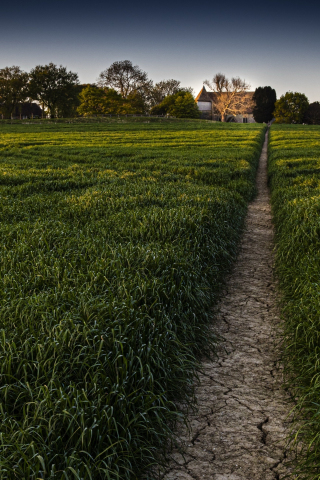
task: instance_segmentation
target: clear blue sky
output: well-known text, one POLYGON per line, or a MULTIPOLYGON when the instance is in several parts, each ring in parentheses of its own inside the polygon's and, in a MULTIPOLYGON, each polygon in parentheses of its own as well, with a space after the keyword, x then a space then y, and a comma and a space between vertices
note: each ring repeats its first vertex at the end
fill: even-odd
POLYGON ((201 88, 203 80, 212 78, 215 73, 221 72, 231 76, 241 76, 253 87, 269 85, 276 89, 278 97, 289 90, 305 93, 311 101, 320 100, 320 30, 319 26, 320 2, 313 1, 273 0, 267 2, 239 1, 220 2, 206 1, 201 3, 165 0, 159 3, 142 1, 135 2, 127 1, 111 3, 94 0, 89 1, 61 0, 46 2, 17 0, 2 5, 0 36, 0 68, 16 65, 27 71, 36 65, 52 62, 66 66, 73 71, 78 72, 81 84, 95 82, 100 72, 117 60, 130 60, 148 73, 155 82, 170 78, 181 80, 183 86, 192 86, 197 94, 201 88))

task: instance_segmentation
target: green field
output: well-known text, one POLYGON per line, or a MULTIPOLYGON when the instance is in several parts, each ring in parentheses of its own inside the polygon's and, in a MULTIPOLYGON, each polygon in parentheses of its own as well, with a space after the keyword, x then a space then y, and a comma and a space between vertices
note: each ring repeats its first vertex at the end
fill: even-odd
POLYGON ((271 182, 273 215, 276 227, 277 259, 277 270, 283 302, 285 345, 285 361, 286 377, 291 391, 297 402, 296 407, 297 433, 293 440, 303 439, 302 448, 298 460, 297 470, 300 474, 299 478, 320 479, 320 262, 320 127, 314 126, 272 126, 269 147, 269 177, 271 182))
POLYGON ((25 480, 48 479, 141 479, 141 473, 162 455, 181 410, 193 402, 192 381, 201 355, 210 353, 214 340, 210 328, 210 310, 217 298, 223 277, 234 260, 248 202, 253 197, 255 172, 264 137, 264 127, 260 125, 234 125, 197 121, 187 122, 150 121, 79 124, 0 124, 1 300, 0 353, 0 478, 25 480))

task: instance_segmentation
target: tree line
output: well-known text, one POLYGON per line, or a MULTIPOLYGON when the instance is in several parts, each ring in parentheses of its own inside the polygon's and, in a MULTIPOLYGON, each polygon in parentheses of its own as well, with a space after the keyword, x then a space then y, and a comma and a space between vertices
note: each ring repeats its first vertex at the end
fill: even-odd
MULTIPOLYGON (((52 64, 35 66, 29 73, 23 71, 17 66, 0 68, 0 114, 2 118, 45 116, 56 117, 64 117, 106 115, 148 114, 155 115, 170 115, 180 118, 200 118, 200 112, 193 96, 192 88, 182 88, 180 81, 173 79, 165 80, 155 83, 149 79, 147 73, 128 60, 115 62, 101 73, 96 84, 80 84, 77 73, 69 71, 65 67, 52 64)), ((270 87, 258 87, 252 96, 248 95, 250 85, 239 77, 227 78, 223 73, 217 73, 211 81, 203 81, 215 94, 213 101, 214 110, 220 115, 222 121, 226 121, 228 115, 241 115, 252 109, 255 122, 270 122, 274 117, 277 123, 299 123, 320 124, 320 102, 314 102, 310 104, 306 96, 297 92, 288 92, 277 100, 276 91, 270 87)))
POLYGON ((4 118, 11 118, 24 115, 28 116, 73 117, 77 115, 90 116, 94 115, 135 114, 168 114, 180 117, 199 118, 199 111, 193 97, 191 88, 182 88, 180 81, 172 79, 166 80, 156 83, 149 79, 147 74, 128 60, 115 62, 101 73, 96 84, 80 84, 77 73, 69 71, 64 67, 51 63, 34 67, 29 73, 23 71, 17 66, 0 69, 0 115, 4 118))
POLYGON ((220 117, 222 121, 226 121, 227 116, 246 115, 248 111, 252 111, 255 121, 259 123, 268 123, 274 119, 276 123, 303 124, 320 124, 320 102, 309 103, 308 99, 304 94, 297 92, 287 92, 277 100, 276 90, 269 86, 256 88, 252 96, 248 95, 250 85, 246 82, 238 77, 228 79, 223 73, 218 73, 213 77, 212 81, 205 80, 204 85, 208 86, 215 94, 213 100, 213 105, 214 109, 220 117))
POLYGON ((297 92, 287 92, 277 100, 276 91, 269 86, 267 87, 260 87, 256 89, 253 98, 254 104, 253 115, 257 123, 269 122, 274 118, 276 123, 320 125, 320 102, 317 101, 310 103, 305 94, 297 92))

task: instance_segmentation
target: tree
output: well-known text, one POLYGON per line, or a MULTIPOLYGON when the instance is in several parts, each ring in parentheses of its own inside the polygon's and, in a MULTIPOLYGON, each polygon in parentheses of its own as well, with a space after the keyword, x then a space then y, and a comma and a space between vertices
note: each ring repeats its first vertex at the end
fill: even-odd
POLYGON ((256 122, 261 123, 265 122, 266 123, 272 120, 275 106, 276 99, 276 91, 269 86, 264 87, 258 87, 255 91, 252 99, 254 103, 253 111, 253 115, 256 122))
POLYGON ((6 67, 0 70, 0 112, 2 117, 12 117, 19 103, 24 102, 27 97, 28 74, 24 72, 17 66, 10 67, 6 67))
POLYGON ((128 60, 114 62, 108 69, 102 71, 99 77, 98 84, 101 87, 109 87, 120 93, 123 98, 127 99, 129 95, 139 92, 142 94, 152 88, 152 83, 148 78, 147 73, 143 71, 137 66, 133 66, 132 62, 128 60))
POLYGON ((77 110, 80 104, 80 94, 83 89, 83 85, 76 84, 71 88, 69 93, 66 99, 66 95, 61 95, 57 104, 56 113, 57 117, 67 118, 71 118, 77 116, 77 110))
POLYGON ((286 94, 281 96, 279 100, 276 101, 275 105, 274 116, 276 120, 276 123, 302 123, 304 115, 307 110, 309 105, 308 98, 304 94, 296 92, 287 92, 286 94))
POLYGON ((87 85, 81 92, 79 96, 80 98, 80 104, 78 108, 78 112, 80 115, 87 116, 100 115, 105 114, 105 97, 104 90, 93 85, 87 85))
POLYGON ((66 111, 73 110, 73 107, 77 105, 79 92, 77 86, 79 85, 78 74, 70 71, 68 72, 66 68, 60 65, 59 67, 52 63, 45 65, 39 65, 32 69, 30 73, 29 94, 30 98, 38 101, 42 104, 43 108, 48 110, 51 117, 60 116, 64 115, 66 111))
POLYGON ((181 82, 173 79, 165 80, 156 83, 152 88, 150 94, 150 103, 152 106, 160 104, 165 98, 165 97, 173 95, 179 92, 188 92, 192 94, 193 92, 192 88, 188 87, 189 88, 183 88, 180 86, 181 82))
POLYGON ((170 80, 164 80, 159 82, 155 84, 152 90, 153 98, 153 99, 156 105, 162 102, 166 96, 173 95, 179 92, 181 89, 180 85, 181 83, 180 81, 172 79, 168 79, 170 80))
POLYGON ((156 115, 165 115, 167 114, 175 116, 179 118, 199 118, 199 110, 191 93, 184 91, 180 91, 175 94, 169 95, 158 105, 154 106, 151 110, 151 114, 156 115))
POLYGON ((123 99, 120 94, 111 88, 101 88, 94 85, 89 85, 80 92, 80 105, 78 108, 78 113, 85 116, 98 115, 117 115, 121 114, 134 113, 133 109, 128 100, 123 99))
POLYGON ((154 115, 167 115, 170 108, 175 102, 179 96, 184 96, 186 92, 178 92, 174 94, 166 96, 161 103, 158 104, 151 108, 150 114, 154 115))
POLYGON ((308 108, 305 112, 303 119, 303 122, 312 125, 320 125, 320 104, 317 100, 316 102, 311 103, 308 108))
POLYGON ((177 97, 173 105, 168 109, 168 113, 178 118, 199 118, 200 114, 198 106, 197 106, 193 97, 191 93, 185 91, 185 95, 181 95, 177 97))
POLYGON ((212 102, 215 110, 221 115, 221 121, 226 121, 227 115, 232 115, 234 116, 244 114, 252 104, 251 98, 246 94, 251 86, 238 77, 234 77, 229 80, 223 73, 218 73, 213 77, 212 81, 205 80, 204 84, 208 86, 215 94, 212 102))
POLYGON ((132 91, 128 96, 126 100, 128 107, 130 107, 131 112, 129 113, 136 114, 143 114, 147 112, 149 110, 147 97, 139 91, 132 91))

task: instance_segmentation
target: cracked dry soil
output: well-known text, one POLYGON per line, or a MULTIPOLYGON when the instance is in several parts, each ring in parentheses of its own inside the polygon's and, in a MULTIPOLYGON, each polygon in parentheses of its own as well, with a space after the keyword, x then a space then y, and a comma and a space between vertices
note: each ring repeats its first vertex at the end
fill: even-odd
POLYGON ((278 360, 276 325, 279 321, 273 273, 273 233, 269 195, 267 184, 267 133, 260 160, 257 176, 258 196, 249 206, 240 253, 233 272, 229 278, 214 321, 214 330, 225 339, 218 347, 218 359, 205 362, 196 393, 198 404, 198 412, 190 417, 191 433, 182 426, 179 436, 186 453, 182 457, 178 448, 173 452, 170 468, 160 477, 164 480, 272 480, 292 477, 286 463, 285 438, 288 425, 286 418, 290 409, 289 401, 281 387, 281 371, 276 367, 278 360))

